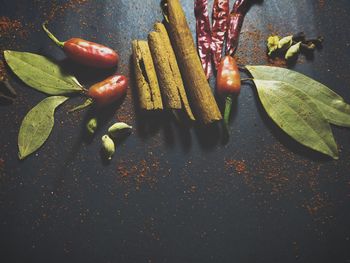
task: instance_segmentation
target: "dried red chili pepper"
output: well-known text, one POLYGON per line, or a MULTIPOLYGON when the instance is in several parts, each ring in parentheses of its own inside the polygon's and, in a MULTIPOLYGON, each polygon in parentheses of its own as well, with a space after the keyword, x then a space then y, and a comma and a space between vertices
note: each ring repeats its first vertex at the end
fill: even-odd
POLYGON ((116 66, 119 60, 119 56, 114 50, 108 47, 92 42, 88 41, 78 38, 72 38, 64 42, 59 41, 46 27, 45 23, 42 25, 44 30, 53 41, 64 50, 65 54, 71 59, 76 62, 81 64, 98 68, 110 68, 116 66))
POLYGON ((223 47, 224 42, 228 25, 227 20, 228 22, 229 12, 229 0, 215 0, 214 2, 212 16, 212 39, 211 46, 214 63, 216 68, 217 68, 221 60, 222 53, 223 47))
POLYGON ((91 97, 99 104, 103 105, 108 104, 115 101, 119 99, 124 95, 125 95, 127 90, 128 82, 127 78, 125 76, 116 74, 100 82, 95 84, 88 89, 87 95, 91 97))
POLYGON ((241 83, 239 71, 236 61, 233 57, 228 55, 223 58, 218 66, 217 75, 217 79, 216 86, 218 95, 226 97, 226 102, 225 106, 224 119, 226 125, 228 125, 232 104, 232 95, 239 95, 240 91, 241 83))
POLYGON ((211 33, 209 17, 208 6, 208 0, 195 0, 194 6, 196 21, 197 45, 199 54, 202 64, 204 71, 208 80, 212 73, 211 58, 211 33))
POLYGON ((252 1, 253 0, 236 0, 236 1, 230 14, 228 23, 228 27, 226 45, 226 54, 229 55, 233 55, 236 51, 241 30, 243 24, 244 18, 247 12, 252 1))

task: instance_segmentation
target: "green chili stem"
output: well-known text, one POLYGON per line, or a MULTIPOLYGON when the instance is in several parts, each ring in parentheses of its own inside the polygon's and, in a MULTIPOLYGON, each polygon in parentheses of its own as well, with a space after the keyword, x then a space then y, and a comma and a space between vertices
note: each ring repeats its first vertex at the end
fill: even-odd
POLYGON ((228 127, 229 121, 232 105, 232 98, 230 95, 226 97, 225 105, 224 116, 224 122, 226 126, 227 129, 228 127))
POLYGON ((83 110, 89 107, 94 103, 93 99, 89 98, 84 102, 84 103, 73 108, 68 111, 68 113, 72 113, 74 112, 83 110))
POLYGON ((240 80, 242 81, 240 82, 247 81, 251 81, 255 79, 251 78, 244 78, 240 80))
POLYGON ((47 26, 46 28, 47 22, 44 22, 42 25, 43 30, 44 30, 52 41, 57 45, 62 48, 64 47, 64 43, 66 42, 62 42, 57 39, 47 28, 47 26))

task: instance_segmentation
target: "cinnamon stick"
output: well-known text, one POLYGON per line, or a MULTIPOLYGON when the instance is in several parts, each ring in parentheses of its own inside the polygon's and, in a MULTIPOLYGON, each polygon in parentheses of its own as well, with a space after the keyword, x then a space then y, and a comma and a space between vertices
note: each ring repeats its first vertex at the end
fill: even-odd
POLYGON ((173 109, 182 109, 181 99, 178 91, 176 87, 176 83, 172 75, 172 73, 167 56, 167 52, 166 51, 159 33, 157 32, 151 32, 148 36, 148 41, 158 78, 161 89, 161 92, 166 108, 173 109))
POLYGON ((220 112, 210 87, 208 83, 199 58, 197 52, 194 41, 183 10, 179 1, 180 0, 163 0, 162 3, 163 11, 169 35, 173 45, 179 67, 186 87, 190 97, 195 114, 195 117, 205 124, 209 124, 222 119, 222 116, 220 112))
MULTIPOLYGON (((185 89, 181 75, 173 48, 172 48, 170 40, 164 24, 157 22, 154 26, 155 32, 157 32, 160 38, 162 47, 166 53, 162 52, 165 56, 164 58, 167 62, 170 68, 170 71, 168 75, 166 75, 167 78, 171 78, 174 85, 176 86, 169 87, 167 88, 174 89, 174 92, 177 92, 180 98, 181 102, 181 108, 183 108, 187 115, 190 120, 195 120, 194 116, 191 109, 186 93, 185 89)), ((161 72, 161 68, 160 68, 158 72, 161 72)))
POLYGON ((137 85, 140 105, 141 109, 148 110, 154 110, 163 109, 163 105, 159 86, 156 72, 154 66, 149 47, 147 41, 137 40, 132 41, 133 57, 134 63, 137 85))

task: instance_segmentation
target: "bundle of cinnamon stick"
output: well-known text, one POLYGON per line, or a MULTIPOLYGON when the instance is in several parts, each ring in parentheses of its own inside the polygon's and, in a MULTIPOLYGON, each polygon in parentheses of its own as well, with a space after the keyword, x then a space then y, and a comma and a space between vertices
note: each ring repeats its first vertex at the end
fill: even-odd
POLYGON ((166 25, 168 29, 161 23, 155 23, 154 27, 154 31, 149 34, 148 41, 136 40, 132 42, 134 64, 141 109, 148 110, 160 110, 164 108, 176 110, 184 111, 190 120, 197 119, 206 125, 222 119, 222 117, 204 72, 184 13, 179 0, 164 0, 162 4, 166 25))

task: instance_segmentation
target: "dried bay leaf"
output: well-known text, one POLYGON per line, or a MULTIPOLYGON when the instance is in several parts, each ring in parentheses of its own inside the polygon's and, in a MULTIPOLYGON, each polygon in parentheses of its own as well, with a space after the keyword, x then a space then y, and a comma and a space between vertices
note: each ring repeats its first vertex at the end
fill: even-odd
POLYGON ((262 80, 273 80, 285 82, 293 86, 294 88, 304 92, 311 97, 314 102, 321 111, 327 120, 331 123, 339 126, 350 127, 350 105, 345 102, 343 98, 324 85, 300 73, 288 69, 268 66, 246 66, 254 78, 262 80))
POLYGON ((63 72, 60 66, 44 56, 26 52, 21 52, 6 50, 4 53, 5 60, 14 73, 25 83, 31 87, 37 90, 50 95, 60 95, 83 91, 83 88, 75 77, 67 74, 63 72))
POLYGON ((267 113, 278 126, 290 136, 303 145, 322 153, 330 156, 335 159, 338 159, 338 149, 332 133, 330 125, 316 105, 313 99, 305 93, 295 88, 291 85, 285 82, 270 80, 264 80, 254 79, 254 82, 257 88, 259 97, 267 113))
POLYGON ((22 160, 35 151, 40 148, 47 139, 51 132, 54 125, 54 113, 56 108, 69 98, 62 96, 52 96, 47 98, 46 98, 29 111, 23 120, 20 129, 18 137, 19 157, 22 160))

